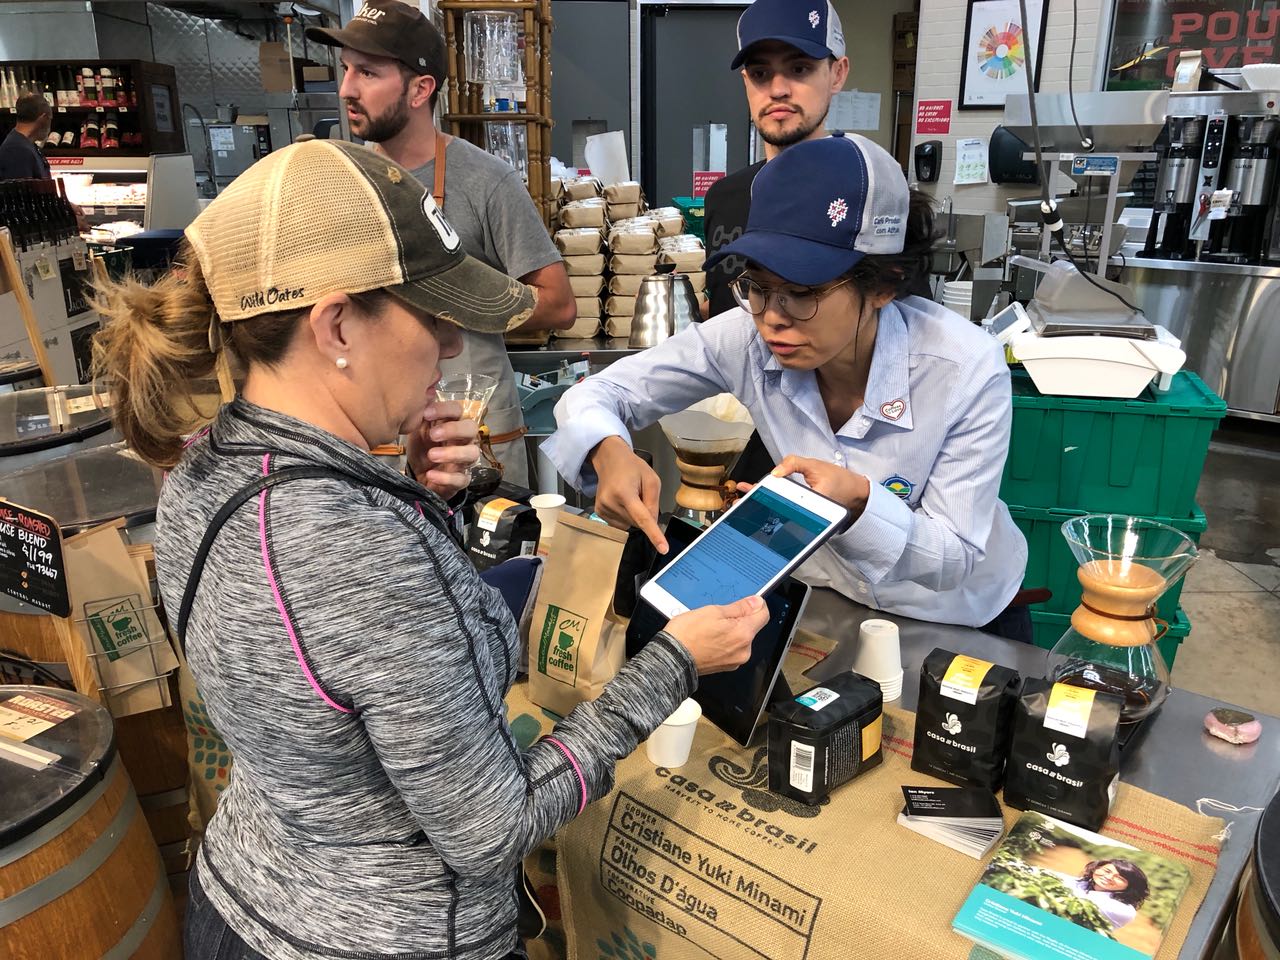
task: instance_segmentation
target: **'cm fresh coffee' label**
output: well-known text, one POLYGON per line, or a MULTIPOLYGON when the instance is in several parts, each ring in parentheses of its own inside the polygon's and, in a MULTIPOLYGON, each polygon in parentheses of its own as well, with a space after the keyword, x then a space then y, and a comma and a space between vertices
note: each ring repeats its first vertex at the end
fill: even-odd
POLYGON ((548 609, 544 620, 538 655, 538 671, 548 677, 570 686, 576 685, 580 647, 588 622, 587 618, 552 605, 548 609))

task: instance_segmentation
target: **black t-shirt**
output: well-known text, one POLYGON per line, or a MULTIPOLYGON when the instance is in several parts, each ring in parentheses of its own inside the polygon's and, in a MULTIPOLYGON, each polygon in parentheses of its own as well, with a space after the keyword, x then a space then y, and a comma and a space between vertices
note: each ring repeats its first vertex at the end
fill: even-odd
POLYGON ((0 180, 23 179, 51 179, 49 164, 37 146, 18 130, 13 129, 0 145, 0 180))
MULTIPOLYGON (((762 160, 723 178, 712 185, 705 197, 704 206, 705 239, 708 256, 740 237, 746 228, 753 180, 766 162, 762 160)), ((731 256, 707 272, 707 290, 710 306, 710 315, 714 316, 738 306, 729 289, 729 283, 743 272, 746 265, 741 257, 731 256)))

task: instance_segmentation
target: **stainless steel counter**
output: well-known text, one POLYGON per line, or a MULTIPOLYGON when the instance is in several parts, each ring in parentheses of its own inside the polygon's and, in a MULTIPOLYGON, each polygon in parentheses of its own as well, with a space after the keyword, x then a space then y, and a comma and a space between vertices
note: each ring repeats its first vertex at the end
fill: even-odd
POLYGON ((1280 413, 1280 267, 1255 266, 1146 259, 1134 256, 1132 247, 1124 252, 1127 259, 1121 278, 1133 288, 1137 302, 1151 320, 1164 325, 1181 340, 1187 356, 1186 365, 1225 399, 1231 412, 1248 417, 1273 419, 1280 413))
MULTIPOLYGON (((1222 703, 1176 688, 1122 762, 1121 780, 1194 809, 1199 798, 1213 798, 1238 807, 1264 807, 1280 785, 1280 718, 1260 715, 1264 730, 1258 743, 1242 747, 1229 745, 1206 734, 1201 724, 1205 713, 1222 703)), ((889 619, 899 624, 905 674, 901 706, 914 711, 918 696, 918 673, 924 657, 937 646, 1011 666, 1025 676, 1043 675, 1046 651, 981 633, 976 629, 924 623, 868 610, 829 590, 815 590, 800 626, 839 641, 830 655, 807 673, 817 683, 851 667, 860 622, 871 617, 889 619)), ((1226 814, 1235 823, 1218 859, 1218 869, 1203 904, 1193 921, 1179 960, 1201 960, 1212 955, 1235 902, 1236 889, 1248 858, 1261 813, 1226 814)))

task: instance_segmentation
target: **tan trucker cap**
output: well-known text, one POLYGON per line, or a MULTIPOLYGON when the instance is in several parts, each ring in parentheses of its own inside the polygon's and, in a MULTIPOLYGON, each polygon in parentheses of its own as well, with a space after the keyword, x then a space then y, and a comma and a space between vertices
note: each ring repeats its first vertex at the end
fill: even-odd
POLYGON ((362 293, 382 288, 406 303, 469 331, 499 334, 525 323, 537 302, 533 289, 464 254, 459 238, 429 193, 406 169, 367 148, 342 141, 316 140, 287 146, 266 156, 238 177, 184 231, 197 255, 219 319, 225 322, 310 306, 331 292, 362 293))

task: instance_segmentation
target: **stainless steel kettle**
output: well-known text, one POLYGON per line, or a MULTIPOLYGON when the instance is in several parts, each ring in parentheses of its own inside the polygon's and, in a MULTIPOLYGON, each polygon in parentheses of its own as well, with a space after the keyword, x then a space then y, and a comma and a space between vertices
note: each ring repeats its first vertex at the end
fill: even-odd
POLYGON ((687 274, 673 273, 674 265, 660 265, 656 274, 644 278, 637 293, 635 309, 629 337, 629 348, 640 349, 653 346, 701 319, 697 295, 687 274))

